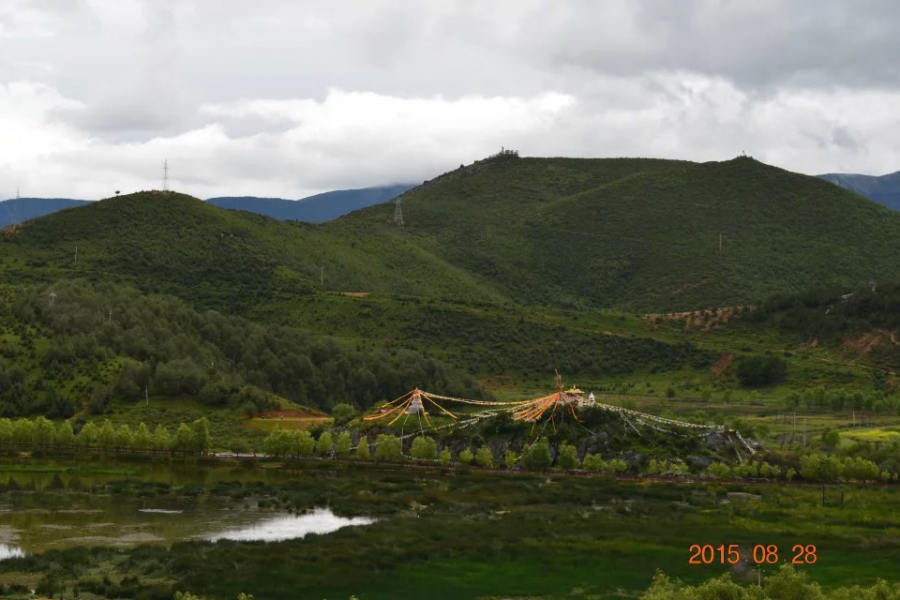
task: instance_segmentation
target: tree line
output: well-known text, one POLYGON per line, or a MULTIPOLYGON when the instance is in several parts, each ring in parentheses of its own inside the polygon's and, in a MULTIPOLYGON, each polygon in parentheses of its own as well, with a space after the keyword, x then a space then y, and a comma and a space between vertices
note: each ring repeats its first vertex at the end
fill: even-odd
POLYGON ((159 425, 151 431, 143 422, 133 429, 127 424, 116 425, 106 419, 100 426, 93 422, 86 422, 77 433, 69 421, 55 422, 41 416, 33 419, 16 419, 0 418, 0 450, 63 451, 100 450, 119 453, 125 452, 198 454, 208 452, 212 446, 208 420, 204 417, 189 423, 180 423, 172 433, 165 425, 159 425))
POLYGON ((446 466, 452 463, 489 469, 498 468, 544 471, 554 467, 564 471, 581 471, 617 475, 628 473, 653 477, 678 477, 693 474, 712 479, 735 479, 794 480, 833 482, 843 480, 864 483, 878 481, 886 482, 897 481, 898 473, 882 469, 873 461, 857 456, 839 457, 816 451, 801 456, 799 468, 772 464, 764 460, 750 460, 732 465, 715 461, 702 470, 691 469, 683 461, 651 458, 645 462, 630 463, 618 458, 604 459, 600 453, 587 453, 582 459, 574 445, 564 442, 552 447, 547 439, 536 440, 518 453, 509 448, 498 454, 488 445, 467 446, 455 453, 432 437, 425 435, 415 436, 404 453, 404 440, 394 434, 378 434, 373 441, 363 432, 356 433, 346 430, 335 433, 324 431, 316 438, 309 430, 274 429, 265 437, 263 447, 266 455, 283 458, 332 458, 400 462, 405 460, 446 466))

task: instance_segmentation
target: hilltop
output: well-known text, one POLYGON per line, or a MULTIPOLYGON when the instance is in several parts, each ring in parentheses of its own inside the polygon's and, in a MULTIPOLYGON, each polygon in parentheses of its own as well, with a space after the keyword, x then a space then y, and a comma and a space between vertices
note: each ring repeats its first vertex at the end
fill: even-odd
POLYGON ((900 210, 900 171, 882 176, 873 176, 857 174, 844 174, 836 173, 820 175, 819 177, 851 191, 855 192, 895 210, 900 210))
MULTIPOLYGON (((630 159, 543 159, 500 156, 454 171, 404 194, 405 235, 454 266, 495 285, 503 294, 517 302, 577 307, 617 306, 645 310, 680 310, 754 302, 775 293, 796 292, 825 283, 854 287, 868 280, 900 280, 900 259, 883 249, 900 245, 900 215, 819 179, 785 171, 745 157, 723 162, 702 163, 630 159)), ((386 225, 390 212, 382 207, 370 207, 327 224, 328 230, 355 231, 379 226, 388 236, 397 230, 386 225)))

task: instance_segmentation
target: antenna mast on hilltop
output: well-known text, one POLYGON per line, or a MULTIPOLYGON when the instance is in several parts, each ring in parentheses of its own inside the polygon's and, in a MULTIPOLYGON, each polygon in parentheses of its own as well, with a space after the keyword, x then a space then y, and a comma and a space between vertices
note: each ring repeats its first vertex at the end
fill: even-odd
POLYGON ((395 201, 394 224, 402 226, 404 222, 402 211, 401 196, 397 196, 395 201))
POLYGON ((163 178, 162 191, 167 192, 169 191, 169 180, 168 173, 169 167, 168 169, 167 158, 164 161, 164 174, 163 178))

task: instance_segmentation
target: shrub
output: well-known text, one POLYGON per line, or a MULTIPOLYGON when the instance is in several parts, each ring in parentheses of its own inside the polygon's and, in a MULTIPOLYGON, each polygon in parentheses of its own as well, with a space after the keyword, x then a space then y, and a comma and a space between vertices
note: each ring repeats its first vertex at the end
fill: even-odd
POLYGON ((482 445, 477 451, 475 455, 475 460, 478 465, 485 468, 492 468, 494 465, 494 457, 490 449, 487 445, 482 445))

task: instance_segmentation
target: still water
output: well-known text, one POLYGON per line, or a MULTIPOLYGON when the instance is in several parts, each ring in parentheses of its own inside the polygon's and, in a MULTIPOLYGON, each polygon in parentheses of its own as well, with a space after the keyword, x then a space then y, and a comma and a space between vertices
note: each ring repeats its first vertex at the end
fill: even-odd
POLYGON ((230 499, 211 496, 142 498, 96 493, 96 486, 104 477, 66 477, 56 473, 16 473, 0 472, 0 560, 53 549, 84 545, 101 545, 168 544, 183 540, 283 541, 313 534, 323 535, 347 526, 361 526, 373 523, 374 519, 363 517, 348 518, 337 516, 327 508, 313 507, 301 514, 276 512, 259 507, 256 498, 230 499))

